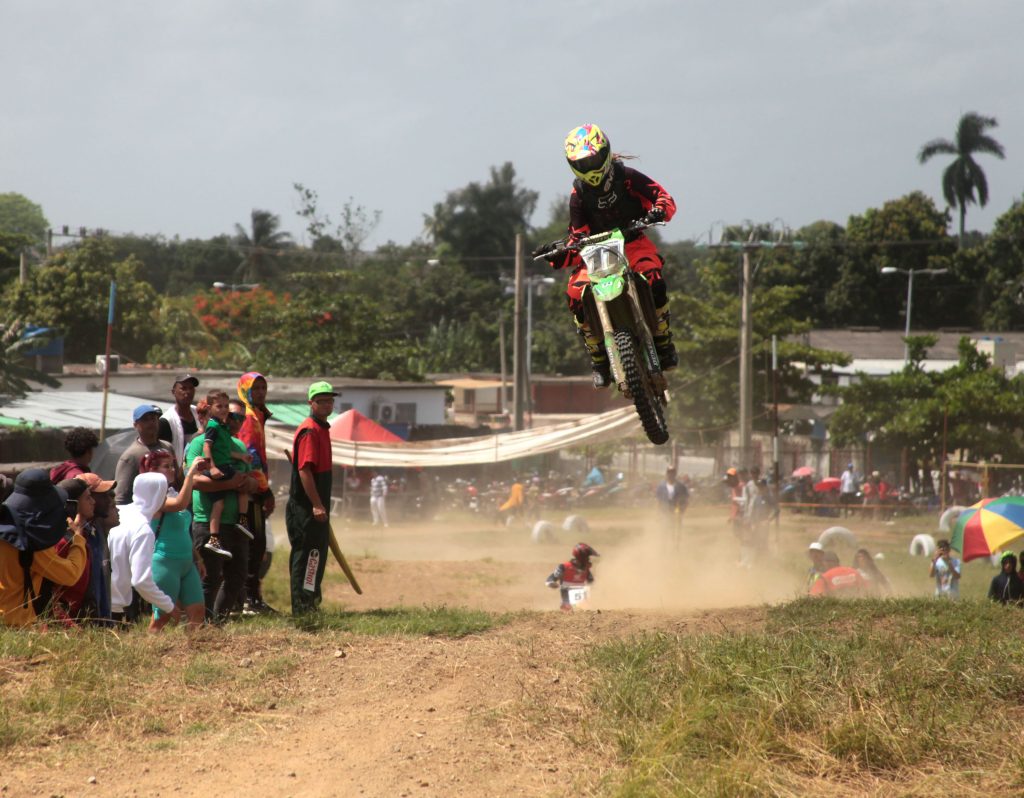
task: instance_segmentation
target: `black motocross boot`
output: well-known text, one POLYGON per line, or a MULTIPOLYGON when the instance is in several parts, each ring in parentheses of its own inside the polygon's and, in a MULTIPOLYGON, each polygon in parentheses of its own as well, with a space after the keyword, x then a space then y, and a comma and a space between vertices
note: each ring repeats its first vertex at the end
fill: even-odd
POLYGON ((577 331, 591 359, 594 387, 599 389, 608 387, 612 382, 609 360, 600 340, 594 336, 586 322, 582 322, 576 321, 577 331))
POLYGON ((667 371, 678 367, 678 359, 675 347, 672 341, 672 334, 670 328, 670 312, 667 304, 656 310, 656 327, 653 333, 653 339, 662 371, 667 371))

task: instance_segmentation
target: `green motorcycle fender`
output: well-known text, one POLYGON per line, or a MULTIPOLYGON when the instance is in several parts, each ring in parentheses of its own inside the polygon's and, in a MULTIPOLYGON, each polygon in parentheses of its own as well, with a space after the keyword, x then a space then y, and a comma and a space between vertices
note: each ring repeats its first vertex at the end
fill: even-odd
POLYGON ((591 283, 591 287, 597 300, 601 302, 609 302, 621 295, 625 287, 625 280, 622 274, 615 274, 591 283))

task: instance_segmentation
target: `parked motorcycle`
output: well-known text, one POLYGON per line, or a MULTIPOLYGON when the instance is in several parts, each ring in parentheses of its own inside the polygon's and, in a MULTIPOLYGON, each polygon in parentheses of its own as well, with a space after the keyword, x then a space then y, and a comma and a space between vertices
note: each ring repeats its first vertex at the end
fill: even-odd
POLYGON ((667 386, 656 351, 652 332, 656 326, 654 302, 649 285, 643 277, 630 269, 625 253, 625 236, 654 225, 637 221, 624 230, 615 229, 583 238, 570 248, 565 238, 535 250, 534 259, 539 260, 558 252, 577 250, 586 267, 590 283, 583 291, 584 316, 594 334, 602 338, 609 359, 612 377, 623 396, 632 401, 647 436, 652 443, 660 446, 670 440, 663 410, 668 401, 667 386))

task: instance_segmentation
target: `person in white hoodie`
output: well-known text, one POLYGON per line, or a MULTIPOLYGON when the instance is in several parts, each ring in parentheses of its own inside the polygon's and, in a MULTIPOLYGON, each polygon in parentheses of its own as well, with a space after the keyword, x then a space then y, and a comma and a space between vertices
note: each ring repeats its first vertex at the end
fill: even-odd
POLYGON ((126 607, 132 602, 132 587, 148 602, 176 619, 181 614, 170 596, 160 589, 153 578, 152 569, 155 536, 150 523, 153 517, 163 509, 168 489, 168 480, 161 473, 143 473, 134 479, 132 504, 119 506, 120 524, 109 531, 108 540, 111 570, 111 607, 114 618, 122 618, 126 607))

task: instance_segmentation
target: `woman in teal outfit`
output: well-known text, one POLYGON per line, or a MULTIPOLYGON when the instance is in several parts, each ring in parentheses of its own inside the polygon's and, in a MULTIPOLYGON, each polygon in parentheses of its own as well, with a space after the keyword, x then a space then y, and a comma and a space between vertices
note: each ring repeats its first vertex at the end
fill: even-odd
MULTIPOLYGON (((204 566, 194 548, 190 529, 192 517, 189 510, 193 477, 198 468, 205 467, 205 461, 198 457, 187 473, 179 494, 171 488, 161 511, 150 521, 156 537, 152 566, 153 577, 158 586, 174 600, 177 608, 183 608, 186 615, 189 629, 199 628, 205 620, 205 606, 201 580, 204 566)), ((166 451, 153 451, 144 456, 140 466, 140 473, 155 472, 163 474, 170 484, 174 481, 176 468, 173 455, 166 451)), ((155 607, 149 631, 158 632, 172 617, 155 607)))

